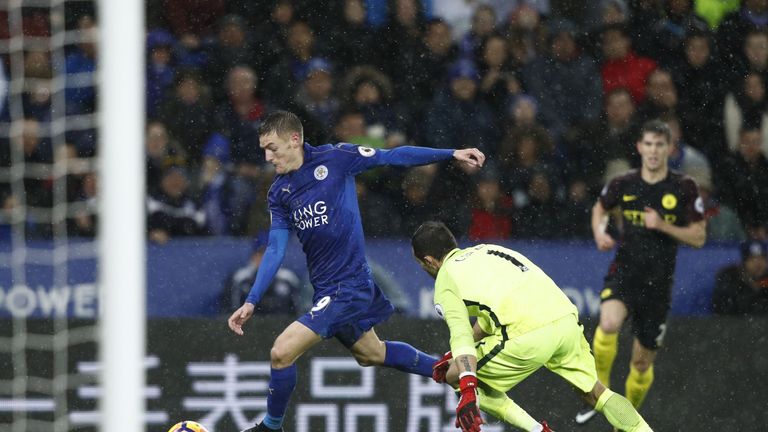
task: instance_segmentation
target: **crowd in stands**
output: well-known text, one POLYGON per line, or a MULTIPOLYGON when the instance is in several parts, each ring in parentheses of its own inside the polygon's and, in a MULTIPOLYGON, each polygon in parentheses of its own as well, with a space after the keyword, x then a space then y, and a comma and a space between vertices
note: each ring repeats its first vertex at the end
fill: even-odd
MULTIPOLYGON (((146 51, 146 144, 148 234, 158 244, 179 236, 249 236, 270 226, 265 196, 274 173, 258 146, 258 127, 264 115, 275 108, 293 111, 303 119, 306 141, 314 145, 346 142, 384 149, 408 144, 441 148, 478 147, 487 154, 489 164, 477 173, 452 163, 408 169, 382 168, 358 176, 357 187, 365 233, 370 237, 409 236, 424 219, 441 218, 456 234, 476 240, 512 238, 591 238, 590 210, 607 179, 640 164, 635 149, 638 128, 647 120, 661 118, 672 126, 674 150, 669 165, 693 177, 705 199, 710 241, 766 239, 768 226, 768 1, 612 0, 574 2, 467 0, 362 0, 304 1, 148 0, 146 51)), ((95 87, 86 79, 96 67, 95 38, 83 37, 67 48, 64 62, 44 49, 24 51, 24 73, 31 85, 23 92, 23 130, 19 139, 0 138, 0 166, 9 167, 18 153, 30 168, 64 157, 74 162, 94 155, 96 136, 89 128, 66 133, 66 155, 55 154, 50 140, 38 132, 60 114, 51 86, 54 72, 66 71, 66 114, 75 118, 96 111, 95 87)), ((65 227, 70 235, 93 235, 96 185, 93 171, 71 173, 64 196, 76 206, 65 227)), ((50 209, 58 193, 44 174, 25 177, 25 205, 50 209)), ((84 36, 96 30, 95 19, 82 10, 67 15, 67 26, 84 36)), ((21 199, 5 178, 0 180, 2 210, 9 215, 21 199)), ((56 228, 30 220, 27 235, 45 238, 56 228)), ((44 24, 30 20, 24 31, 50 33, 44 24)), ((16 118, 2 101, 0 121, 16 118)), ((2 58, 6 77, 11 60, 2 58)))

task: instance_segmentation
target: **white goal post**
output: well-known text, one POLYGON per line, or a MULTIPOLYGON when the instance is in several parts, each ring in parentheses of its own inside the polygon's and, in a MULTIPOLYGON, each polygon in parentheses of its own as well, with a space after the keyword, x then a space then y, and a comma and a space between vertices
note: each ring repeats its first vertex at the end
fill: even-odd
POLYGON ((145 61, 144 0, 98 0, 99 29, 100 137, 100 178, 101 182, 100 207, 99 281, 101 306, 100 347, 102 397, 100 406, 102 431, 119 430, 123 432, 138 432, 144 430, 145 403, 143 398, 145 383, 144 363, 146 330, 146 290, 144 134, 144 85, 145 61))

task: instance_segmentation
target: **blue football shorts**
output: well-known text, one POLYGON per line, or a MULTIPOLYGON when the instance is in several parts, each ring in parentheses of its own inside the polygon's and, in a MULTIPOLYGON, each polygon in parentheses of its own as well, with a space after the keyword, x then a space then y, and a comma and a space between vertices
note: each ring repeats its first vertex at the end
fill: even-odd
POLYGON ((371 282, 365 285, 341 286, 316 292, 313 298, 313 307, 297 320, 325 339, 336 337, 345 347, 350 348, 366 332, 375 326, 389 318, 394 313, 394 307, 381 290, 375 283, 371 282))

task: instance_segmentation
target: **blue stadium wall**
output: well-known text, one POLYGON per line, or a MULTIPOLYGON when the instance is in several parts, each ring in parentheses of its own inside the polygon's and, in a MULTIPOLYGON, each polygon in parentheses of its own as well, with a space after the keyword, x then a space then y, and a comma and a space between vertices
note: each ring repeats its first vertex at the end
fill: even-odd
MULTIPOLYGON (((211 317, 217 315, 217 300, 227 277, 232 271, 246 263, 249 253, 250 241, 241 239, 188 239, 172 241, 164 246, 152 245, 148 247, 148 272, 147 311, 149 317, 211 317)), ((94 260, 83 259, 68 262, 66 287, 53 286, 54 269, 47 263, 34 263, 34 257, 29 257, 25 285, 13 280, 8 266, 0 268, 0 316, 35 317, 53 317, 64 313, 77 318, 94 318, 97 310, 96 265, 94 260)), ((582 316, 596 316, 603 277, 614 254, 597 252, 592 242, 533 242, 515 241, 501 243, 523 253, 545 270, 565 291, 578 307, 582 316)), ((697 249, 681 248, 678 257, 672 311, 675 316, 697 316, 710 314, 710 300, 717 270, 740 259, 735 244, 697 249)), ((408 240, 369 240, 366 245, 369 258, 382 266, 400 284, 410 303, 409 316, 435 318, 431 303, 432 281, 412 259, 408 240)), ((304 256, 299 244, 293 241, 289 246, 284 265, 306 278, 304 256)), ((44 249, 52 246, 41 242, 30 246, 44 249)), ((0 244, 0 249, 8 248, 8 244, 0 244)))

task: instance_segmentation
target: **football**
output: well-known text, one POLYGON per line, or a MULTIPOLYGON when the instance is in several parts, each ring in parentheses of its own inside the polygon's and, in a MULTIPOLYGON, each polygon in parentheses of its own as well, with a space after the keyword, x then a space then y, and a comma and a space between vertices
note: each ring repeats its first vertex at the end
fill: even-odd
POLYGON ((170 428, 167 432, 208 432, 208 430, 201 424, 194 421, 181 421, 170 428))

